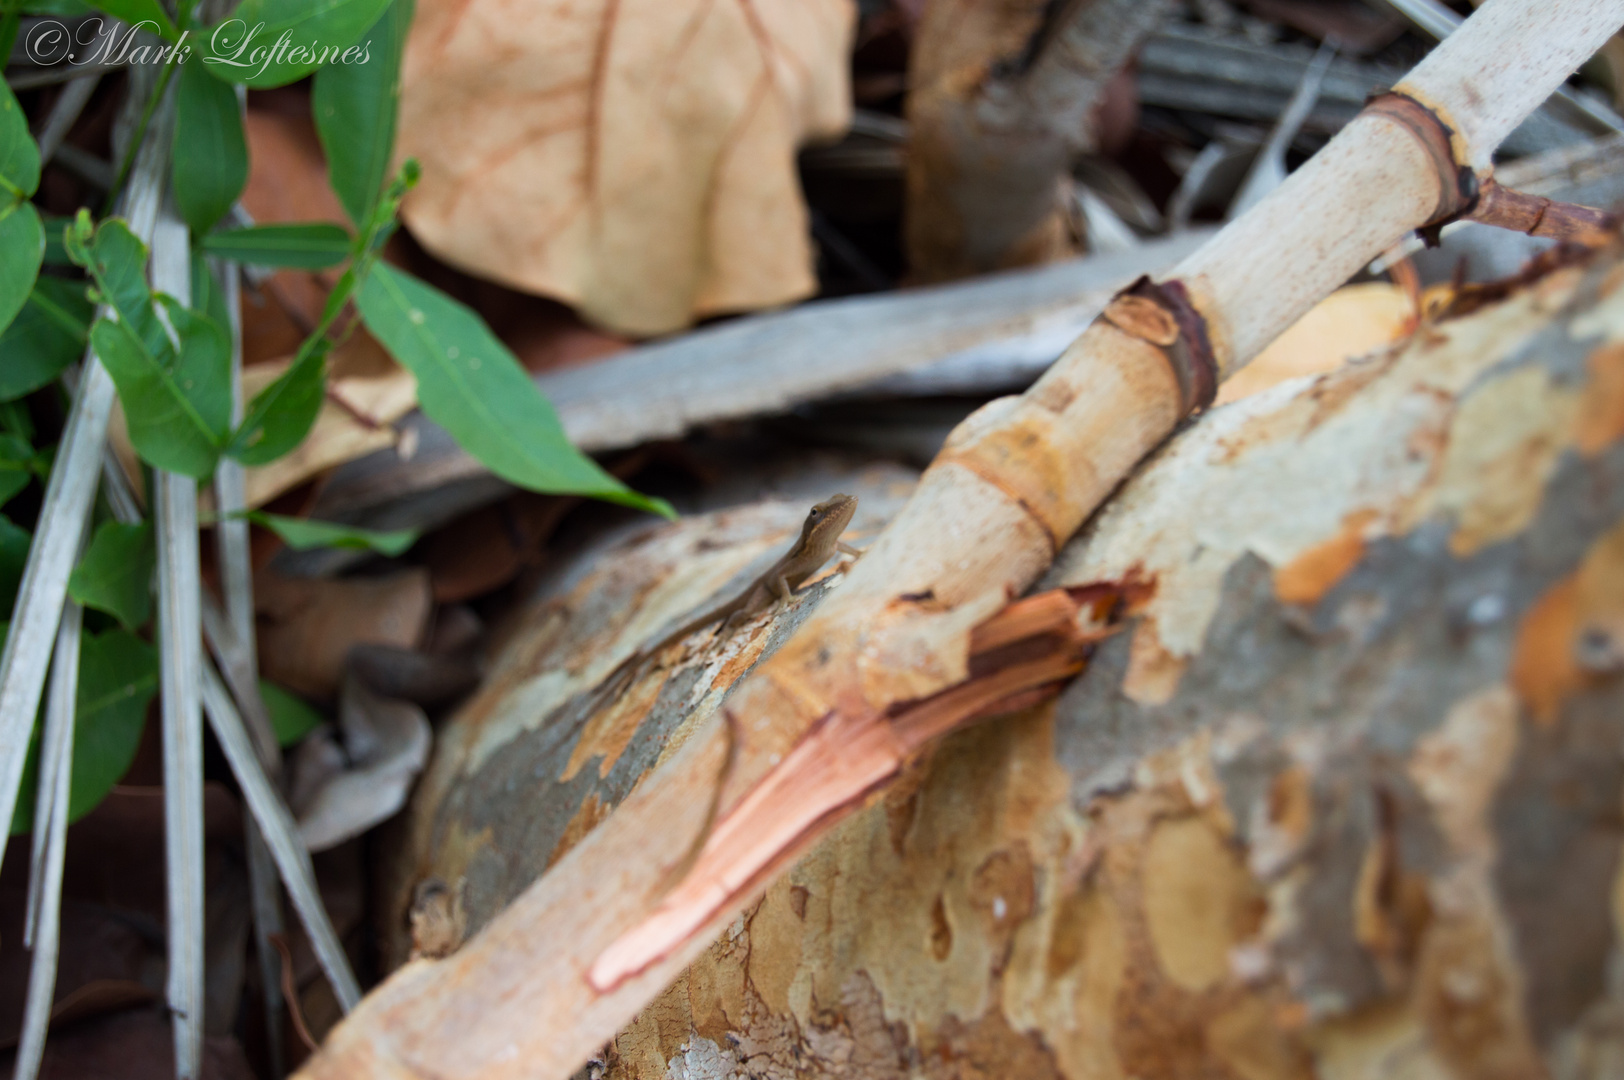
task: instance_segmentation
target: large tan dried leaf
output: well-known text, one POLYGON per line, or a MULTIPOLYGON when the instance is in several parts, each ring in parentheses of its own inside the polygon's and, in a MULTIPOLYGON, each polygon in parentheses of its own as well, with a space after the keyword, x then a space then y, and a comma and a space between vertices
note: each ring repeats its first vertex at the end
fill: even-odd
POLYGON ((592 0, 523 4, 494 0, 420 0, 404 61, 398 154, 419 159, 423 177, 402 210, 414 235, 435 255, 473 273, 574 304, 592 321, 632 335, 672 332, 707 314, 760 308, 805 297, 815 288, 806 215, 797 184, 794 150, 808 138, 838 134, 850 120, 848 53, 855 12, 851 0, 592 0))

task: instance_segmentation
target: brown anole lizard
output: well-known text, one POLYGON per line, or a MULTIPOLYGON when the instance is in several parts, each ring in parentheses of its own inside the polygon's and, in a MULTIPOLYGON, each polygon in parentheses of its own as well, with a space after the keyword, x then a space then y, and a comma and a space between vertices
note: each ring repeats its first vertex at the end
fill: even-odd
POLYGON ((812 507, 802 525, 800 536, 792 548, 734 598, 701 613, 650 645, 641 648, 619 664, 602 682, 589 712, 595 712, 604 698, 621 690, 627 677, 645 662, 697 630, 717 622, 719 635, 779 602, 789 602, 795 590, 815 574, 837 552, 857 556, 859 551, 839 540, 855 514, 858 498, 840 493, 812 507))

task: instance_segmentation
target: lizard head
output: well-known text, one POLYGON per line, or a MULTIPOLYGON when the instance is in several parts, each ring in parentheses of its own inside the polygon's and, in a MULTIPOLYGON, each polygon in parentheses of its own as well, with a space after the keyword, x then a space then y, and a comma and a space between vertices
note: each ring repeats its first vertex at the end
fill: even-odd
POLYGON ((821 540, 831 552, 835 542, 848 526, 854 515, 858 502, 857 497, 844 494, 838 494, 813 506, 803 524, 801 537, 803 549, 807 547, 808 541, 821 540))

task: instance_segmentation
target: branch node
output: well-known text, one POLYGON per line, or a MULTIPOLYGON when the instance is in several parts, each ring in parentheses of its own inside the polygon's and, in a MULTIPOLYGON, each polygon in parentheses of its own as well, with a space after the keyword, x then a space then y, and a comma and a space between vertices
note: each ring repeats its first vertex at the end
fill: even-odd
POLYGON ((1597 247, 1612 241, 1620 223, 1614 215, 1598 209, 1560 202, 1502 187, 1490 176, 1480 177, 1471 167, 1459 163, 1454 156, 1453 131, 1436 112, 1402 91, 1393 90, 1368 98, 1364 111, 1391 119, 1411 133, 1431 158, 1439 183, 1439 200, 1430 219, 1415 231, 1429 247, 1437 247, 1442 227, 1456 220, 1469 220, 1535 236, 1597 247))
POLYGON ((1430 158, 1439 184, 1439 196, 1432 215, 1416 231, 1429 248, 1438 246, 1440 232, 1443 226, 1472 211, 1479 199, 1479 181, 1476 173, 1470 166, 1459 163, 1454 156, 1453 131, 1434 110, 1402 91, 1391 90, 1371 96, 1366 102, 1364 113, 1385 117, 1407 130, 1417 141, 1430 158))
POLYGON ((1217 393, 1218 365, 1212 349, 1205 318, 1190 299, 1188 291, 1180 280, 1174 279, 1158 283, 1143 275, 1119 293, 1104 310, 1102 317, 1120 330, 1157 348, 1166 357, 1180 388, 1182 415, 1187 416, 1210 405, 1217 393))

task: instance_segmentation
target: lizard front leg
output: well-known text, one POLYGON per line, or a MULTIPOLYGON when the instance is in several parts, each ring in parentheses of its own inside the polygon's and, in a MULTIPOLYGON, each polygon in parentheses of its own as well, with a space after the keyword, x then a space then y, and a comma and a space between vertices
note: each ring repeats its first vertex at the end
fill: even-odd
POLYGON ((773 577, 770 583, 770 588, 779 601, 785 604, 789 603, 794 595, 785 575, 779 574, 773 577))

